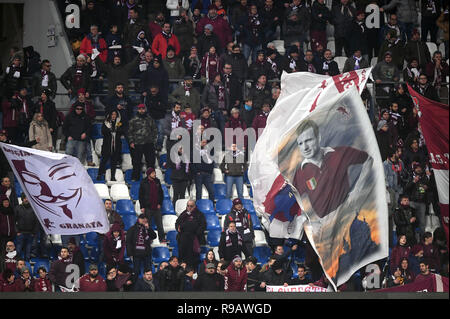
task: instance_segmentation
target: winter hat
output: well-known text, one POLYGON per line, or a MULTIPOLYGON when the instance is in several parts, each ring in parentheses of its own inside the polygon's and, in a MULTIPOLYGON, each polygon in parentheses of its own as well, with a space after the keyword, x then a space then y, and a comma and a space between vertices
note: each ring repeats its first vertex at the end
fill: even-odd
POLYGON ((86 89, 82 88, 80 88, 77 92, 78 96, 80 94, 85 94, 86 93, 86 89))
POLYGON ((89 269, 90 270, 98 270, 98 266, 95 264, 90 264, 89 269))
POLYGON ((235 255, 233 258, 232 262, 234 263, 234 262, 238 261, 242 261, 242 259, 239 255, 235 255))
POLYGON ((160 55, 155 55, 153 59, 153 62, 156 62, 161 63, 162 59, 162 56, 160 55))
POLYGON ((167 52, 171 51, 176 52, 175 48, 171 45, 170 44, 167 48, 167 52))
POLYGON ((280 260, 276 260, 272 265, 273 266, 271 266, 273 270, 275 270, 282 269, 283 267, 283 266, 280 260))
POLYGON ((206 266, 207 269, 214 268, 216 268, 215 264, 213 263, 208 263, 206 266))
POLYGON ((240 204, 242 205, 242 203, 241 199, 237 198, 235 199, 234 199, 232 203, 233 203, 233 206, 240 204))
POLYGON ((213 27, 211 24, 206 24, 204 28, 205 29, 209 29, 207 30, 213 31, 214 28, 213 27))
POLYGON ((385 120, 380 120, 378 123, 377 127, 377 131, 378 131, 385 125, 387 125, 387 121, 385 120))
POLYGON ((0 201, 2 202, 6 200, 10 201, 9 200, 9 199, 5 194, 1 194, 3 195, 0 195, 0 201))
POLYGON ((392 53, 390 51, 386 51, 384 55, 384 57, 388 56, 388 55, 392 57, 392 53))
POLYGON ((121 230, 121 228, 119 224, 118 223, 114 223, 111 227, 111 232, 115 232, 116 231, 120 232, 121 230))
POLYGON ((142 103, 137 106, 138 110, 140 108, 145 108, 146 107, 144 103, 143 105, 142 103))
POLYGON ((74 237, 70 237, 69 242, 67 243, 71 244, 76 245, 76 242, 74 237))
POLYGON ((146 171, 146 175, 149 176, 153 171, 154 173, 155 169, 151 167, 149 167, 146 171))

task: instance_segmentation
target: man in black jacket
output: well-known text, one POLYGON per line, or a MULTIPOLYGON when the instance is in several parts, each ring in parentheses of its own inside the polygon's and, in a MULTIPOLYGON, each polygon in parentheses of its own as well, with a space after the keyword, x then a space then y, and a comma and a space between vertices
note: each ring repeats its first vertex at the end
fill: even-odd
POLYGON ((51 69, 51 64, 49 60, 46 59, 41 62, 41 70, 33 74, 32 81, 32 96, 35 97, 39 96, 42 90, 46 88, 50 90, 51 94, 48 98, 54 99, 56 95, 57 89, 57 84, 56 77, 54 73, 50 71, 51 69))
POLYGON ((144 269, 147 269, 151 267, 152 259, 152 250, 151 246, 152 240, 156 238, 156 234, 150 226, 147 218, 144 214, 140 214, 136 223, 127 231, 126 238, 126 245, 127 255, 131 257, 133 262, 134 270, 134 274, 139 274, 141 270, 141 266, 144 266, 144 269))
POLYGON ((183 268, 179 264, 178 257, 172 255, 169 260, 169 265, 162 270, 160 276, 158 276, 160 281, 160 291, 183 291, 184 285, 184 276, 185 274, 183 268))
POLYGON ((431 100, 438 102, 440 102, 440 99, 437 93, 437 91, 428 81, 427 75, 423 73, 419 75, 419 80, 417 84, 413 86, 414 90, 416 91, 425 97, 431 100))
POLYGON ((243 206, 242 202, 240 198, 233 199, 233 206, 231 210, 225 217, 224 228, 227 229, 229 224, 234 221, 236 225, 237 230, 241 235, 245 246, 248 253, 247 258, 253 254, 253 241, 255 236, 251 217, 249 213, 243 206))
POLYGON ((416 216, 415 209, 410 206, 409 195, 404 194, 399 197, 399 206, 395 209, 393 217, 394 217, 394 222, 396 226, 398 236, 401 234, 406 236, 408 244, 412 246, 416 244, 417 240, 415 235, 416 221, 416 216))
POLYGON ((325 48, 327 47, 327 40, 326 29, 327 23, 329 23, 331 19, 331 13, 326 4, 325 5, 325 0, 319 0, 312 3, 311 14, 311 24, 310 31, 311 47, 315 52, 319 43, 325 48))
POLYGON ((161 207, 164 197, 162 188, 160 180, 156 176, 156 171, 151 167, 148 168, 146 173, 147 177, 143 179, 140 185, 139 192, 139 201, 142 214, 143 212, 149 221, 153 219, 156 224, 158 232, 158 238, 161 243, 166 243, 162 222, 161 207))
POLYGON ((282 263, 279 261, 275 261, 268 271, 264 272, 262 278, 263 276, 262 281, 261 288, 265 288, 267 285, 280 286, 288 286, 291 282, 291 274, 284 269, 282 263))
POLYGON ((156 150, 161 151, 163 145, 164 139, 164 130, 163 126, 165 117, 168 109, 168 100, 161 95, 160 89, 158 85, 153 84, 150 88, 150 94, 146 96, 145 103, 150 117, 154 120, 157 127, 158 134, 156 144, 156 150))
POLYGON ((90 93, 92 89, 92 82, 90 77, 91 73, 91 67, 86 63, 87 61, 86 57, 81 54, 77 56, 75 64, 67 69, 63 74, 60 79, 61 84, 63 85, 68 92, 69 96, 71 100, 70 104, 73 104, 77 98, 77 93, 80 88, 84 88, 86 91, 86 98, 90 98, 90 93))
POLYGON ((66 116, 63 126, 63 130, 64 134, 67 138, 67 141, 65 153, 72 156, 76 157, 82 162, 84 159, 84 155, 86 148, 86 144, 89 138, 91 131, 91 124, 90 120, 88 116, 85 112, 83 106, 76 106, 74 110, 66 116))
POLYGON ((205 272, 198 276, 197 280, 195 281, 194 290, 197 291, 224 291, 224 277, 216 272, 216 267, 214 263, 207 263, 205 272))
POLYGON ((115 85, 114 93, 108 96, 105 102, 105 114, 110 114, 114 109, 120 113, 121 122, 123 123, 125 132, 127 130, 129 121, 133 116, 133 112, 134 104, 128 96, 124 92, 125 87, 123 83, 119 82, 115 85))
POLYGON ((17 208, 16 212, 17 248, 18 254, 21 255, 23 249, 24 255, 25 260, 29 261, 31 257, 32 247, 33 243, 37 243, 34 238, 37 234, 39 230, 39 223, 31 206, 24 192, 21 196, 22 202, 17 208))
POLYGON ((80 249, 77 245, 75 238, 76 237, 71 237, 68 242, 68 248, 71 260, 72 260, 72 264, 74 264, 78 266, 80 271, 80 276, 84 275, 86 273, 84 257, 83 254, 80 249))
POLYGON ((265 291, 265 289, 262 289, 260 286, 262 282, 261 280, 262 274, 260 273, 261 267, 257 264, 257 260, 255 257, 251 256, 250 257, 246 259, 245 265, 247 270, 247 291, 249 292, 260 291, 265 291))
POLYGON ((236 222, 234 221, 229 222, 227 230, 222 232, 219 244, 219 253, 220 259, 229 262, 231 262, 234 256, 241 256, 242 251, 246 257, 250 256, 246 246, 243 241, 242 235, 238 231, 236 227, 236 222))

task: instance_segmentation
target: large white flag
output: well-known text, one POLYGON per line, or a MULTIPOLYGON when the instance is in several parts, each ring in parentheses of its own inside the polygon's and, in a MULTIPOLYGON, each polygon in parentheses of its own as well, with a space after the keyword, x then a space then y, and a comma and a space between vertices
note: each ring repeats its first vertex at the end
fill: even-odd
POLYGON ((13 171, 37 216, 43 228, 47 234, 71 235, 93 232, 106 233, 109 229, 109 224, 103 202, 100 198, 86 170, 77 158, 68 155, 37 150, 8 144, 0 143, 1 148, 5 155, 13 171))
POLYGON ((249 169, 249 178, 253 188, 254 205, 269 221, 270 237, 299 239, 304 231, 319 257, 323 269, 334 288, 346 282, 355 271, 372 262, 388 256, 388 225, 384 175, 381 158, 374 133, 360 94, 371 69, 330 77, 326 77, 305 73, 286 75, 282 78, 282 93, 268 119, 266 127, 255 147, 249 169), (285 86, 289 92, 283 92, 285 86))

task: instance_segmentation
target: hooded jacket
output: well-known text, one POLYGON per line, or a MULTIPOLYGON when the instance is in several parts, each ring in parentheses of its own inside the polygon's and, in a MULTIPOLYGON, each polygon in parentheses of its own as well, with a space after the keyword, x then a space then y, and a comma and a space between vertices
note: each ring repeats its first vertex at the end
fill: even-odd
POLYGON ((104 256, 105 260, 108 265, 114 265, 118 263, 120 264, 124 261, 124 257, 126 242, 125 232, 119 226, 120 232, 119 237, 118 237, 121 242, 120 248, 116 248, 117 246, 117 242, 114 238, 113 233, 115 225, 113 225, 111 229, 105 236, 103 243, 103 248, 104 256))
POLYGON ((63 132, 66 137, 71 137, 75 140, 80 141, 87 141, 91 133, 91 123, 89 118, 84 110, 79 114, 80 115, 76 114, 76 110, 72 110, 74 111, 70 113, 66 116, 63 126, 63 132), (84 133, 86 134, 86 138, 84 140, 80 137, 84 133))
POLYGON ((225 291, 241 291, 239 292, 245 291, 245 289, 247 281, 247 271, 246 267, 241 267, 243 268, 237 269, 235 268, 234 263, 231 263, 227 268, 227 272, 225 276, 225 291))
POLYGON ((35 149, 46 151, 49 151, 53 144, 52 141, 52 136, 47 122, 43 117, 42 122, 37 120, 37 112, 34 116, 29 128, 29 141, 36 141, 36 137, 40 139, 40 141, 32 147, 35 149))

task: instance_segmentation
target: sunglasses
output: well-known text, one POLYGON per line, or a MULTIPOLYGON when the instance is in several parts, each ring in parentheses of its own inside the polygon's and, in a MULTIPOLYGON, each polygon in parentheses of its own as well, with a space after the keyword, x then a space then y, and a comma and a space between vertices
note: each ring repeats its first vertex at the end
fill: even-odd
POLYGON ((76 110, 81 110, 82 112, 83 108, 76 108, 76 110))

